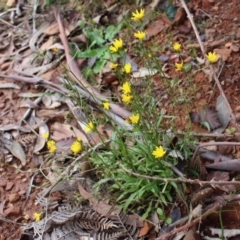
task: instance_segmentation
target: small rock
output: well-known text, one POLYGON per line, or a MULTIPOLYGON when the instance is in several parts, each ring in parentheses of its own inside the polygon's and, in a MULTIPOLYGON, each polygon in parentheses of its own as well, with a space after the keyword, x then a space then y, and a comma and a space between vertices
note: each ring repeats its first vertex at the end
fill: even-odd
POLYGON ((201 97, 201 93, 199 91, 196 95, 196 98, 199 100, 201 97))
POLYGON ((5 187, 7 185, 7 181, 4 179, 0 179, 0 187, 5 187))
POLYGON ((8 182, 6 186, 6 190, 8 191, 11 190, 14 185, 13 182, 8 182))
POLYGON ((8 208, 4 211, 4 216, 6 217, 10 215, 19 215, 19 214, 21 210, 19 206, 14 205, 8 208))
POLYGON ((20 196, 16 193, 12 193, 14 194, 10 194, 8 198, 11 203, 13 203, 19 200, 20 198, 20 196))

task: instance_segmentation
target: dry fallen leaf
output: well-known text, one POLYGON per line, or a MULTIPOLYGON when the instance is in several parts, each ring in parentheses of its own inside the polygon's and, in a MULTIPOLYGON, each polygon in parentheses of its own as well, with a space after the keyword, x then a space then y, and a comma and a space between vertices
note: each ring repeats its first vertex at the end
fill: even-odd
POLYGON ((226 61, 229 57, 231 53, 232 50, 228 48, 223 48, 221 49, 214 49, 214 52, 218 55, 220 55, 223 61, 226 61))
POLYGON ((141 228, 138 236, 139 238, 147 235, 149 232, 154 226, 153 224, 148 221, 144 221, 143 223, 143 227, 141 228))
POLYGON ((109 205, 102 201, 100 201, 97 199, 91 194, 87 192, 79 182, 78 183, 78 188, 81 195, 84 199, 89 200, 90 204, 91 205, 93 210, 94 210, 100 214, 104 216, 109 216, 109 213, 114 210, 113 206, 109 205))
POLYGON ((7 148, 11 153, 11 154, 20 160, 22 165, 25 166, 26 164, 26 155, 23 149, 19 143, 15 141, 13 141, 12 144, 3 143, 5 148, 7 148))
POLYGON ((162 19, 159 19, 155 21, 150 23, 147 29, 146 30, 147 36, 150 37, 154 36, 158 34, 160 32, 165 28, 166 28, 166 25, 162 19))
POLYGON ((197 112, 199 113, 193 112, 190 113, 190 117, 192 122, 198 122, 202 124, 203 126, 207 126, 205 124, 207 123, 209 126, 211 130, 218 128, 222 125, 221 124, 218 118, 216 108, 212 106, 211 106, 203 108, 201 111, 197 112))
POLYGON ((57 141, 68 138, 73 137, 77 137, 81 138, 84 144, 88 144, 88 140, 86 136, 78 129, 72 126, 67 124, 63 124, 56 122, 55 122, 52 127, 53 133, 54 134, 50 137, 54 140, 57 141))

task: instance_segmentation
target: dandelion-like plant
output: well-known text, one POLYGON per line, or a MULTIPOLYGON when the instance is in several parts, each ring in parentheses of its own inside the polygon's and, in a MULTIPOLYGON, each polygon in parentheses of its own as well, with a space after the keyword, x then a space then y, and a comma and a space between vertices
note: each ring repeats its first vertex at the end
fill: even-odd
POLYGON ((124 94, 130 94, 131 92, 131 86, 129 82, 125 82, 125 84, 124 82, 121 88, 124 94))
POLYGON ((139 31, 135 33, 134 34, 134 35, 137 39, 142 40, 146 37, 146 32, 144 31, 139 31))
POLYGON ((79 138, 77 138, 76 141, 73 142, 71 146, 71 150, 74 155, 75 153, 75 155, 79 153, 82 149, 81 139, 79 138))
POLYGON ((166 153, 166 149, 165 151, 164 148, 161 146, 157 146, 159 147, 156 147, 154 151, 152 153, 155 158, 159 158, 163 157, 166 153))
POLYGON ((102 104, 104 109, 107 110, 111 109, 110 108, 110 104, 109 101, 104 101, 102 104))
POLYGON ((53 140, 48 140, 47 143, 47 147, 50 153, 55 153, 57 149, 56 142, 53 140))
POLYGON ((95 127, 92 121, 91 121, 85 126, 84 130, 87 134, 88 133, 94 130, 95 128, 95 127))
POLYGON ((111 69, 116 69, 118 66, 118 64, 116 63, 111 63, 110 66, 111 69))
POLYGON ((43 138, 46 139, 50 138, 49 137, 49 133, 47 132, 43 134, 43 138))
POLYGON ((183 62, 179 63, 175 63, 175 70, 177 71, 181 71, 183 68, 183 62))
POLYGON ((126 63, 123 67, 124 72, 128 74, 131 73, 132 69, 132 65, 130 63, 126 63))
POLYGON ((139 10, 141 11, 136 10, 135 12, 132 12, 132 17, 130 18, 134 21, 138 21, 143 19, 141 18, 143 18, 145 14, 145 10, 143 9, 139 10))
POLYGON ((41 218, 42 213, 34 212, 33 216, 34 216, 35 221, 38 222, 42 219, 41 218))
POLYGON ((181 44, 177 42, 175 44, 174 42, 173 49, 176 51, 180 51, 181 47, 181 44))
POLYGON ((206 56, 208 60, 210 63, 214 63, 218 61, 218 58, 215 52, 209 52, 206 56))
POLYGON ((123 41, 120 37, 119 39, 115 39, 113 43, 109 48, 109 50, 112 52, 116 52, 114 53, 119 52, 117 51, 123 47, 123 41))
POLYGON ((132 95, 128 94, 123 94, 121 95, 122 99, 122 102, 126 103, 127 104, 128 104, 132 101, 133 97, 132 95))
POLYGON ((129 118, 132 124, 138 124, 140 119, 140 115, 138 114, 132 114, 129 118))

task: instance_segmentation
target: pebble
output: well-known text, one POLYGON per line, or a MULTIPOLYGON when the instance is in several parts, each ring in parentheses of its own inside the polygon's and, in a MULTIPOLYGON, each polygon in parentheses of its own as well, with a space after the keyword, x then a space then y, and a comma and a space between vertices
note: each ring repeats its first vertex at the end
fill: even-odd
POLYGON ((12 193, 14 194, 10 194, 8 197, 9 201, 12 203, 17 202, 20 198, 20 196, 16 193, 12 193))
POLYGON ((10 215, 19 215, 21 210, 19 206, 14 205, 8 208, 4 211, 4 216, 6 217, 10 215))

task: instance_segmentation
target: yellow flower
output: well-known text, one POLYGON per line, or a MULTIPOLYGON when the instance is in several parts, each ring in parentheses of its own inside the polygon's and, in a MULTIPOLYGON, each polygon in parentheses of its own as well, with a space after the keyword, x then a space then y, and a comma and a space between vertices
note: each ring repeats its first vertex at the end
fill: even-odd
POLYGON ((77 138, 77 140, 73 142, 71 146, 71 150, 74 154, 78 154, 82 149, 81 140, 80 142, 77 138))
POLYGON ((46 139, 50 138, 49 137, 49 133, 47 132, 43 134, 43 138, 46 139))
POLYGON ((119 65, 115 63, 111 63, 110 66, 111 69, 116 69, 118 66, 119 65))
POLYGON ((134 14, 134 12, 132 12, 132 16, 131 19, 135 21, 141 20, 143 18, 145 14, 145 10, 143 9, 139 10, 141 11, 136 10, 134 14))
POLYGON ((175 63, 175 67, 176 71, 181 71, 183 68, 183 62, 179 63, 175 63))
POLYGON ((55 48, 52 48, 53 53, 57 54, 59 52, 58 48, 54 47, 55 48))
POLYGON ((48 140, 47 143, 47 147, 50 153, 55 153, 57 149, 56 142, 53 140, 48 140))
POLYGON ((173 49, 176 51, 180 51, 181 47, 181 44, 177 42, 175 44, 174 42, 173 49))
POLYGON ((39 222, 41 218, 42 213, 33 212, 35 213, 33 214, 36 222, 39 222))
POLYGON ((129 104, 131 101, 133 97, 132 95, 126 94, 122 94, 122 101, 127 104, 129 104))
POLYGON ((150 52, 148 55, 149 58, 152 58, 152 54, 150 52))
POLYGON ((129 118, 132 124, 138 124, 140 117, 140 115, 138 114, 132 114, 129 118))
POLYGON ((123 69, 125 72, 126 73, 131 73, 132 67, 133 66, 129 63, 126 63, 123 68, 123 69))
POLYGON ((110 103, 107 101, 106 101, 101 104, 103 104, 103 108, 107 110, 111 109, 110 108, 110 103))
POLYGON ((122 86, 121 88, 124 94, 128 94, 131 93, 131 86, 129 82, 125 82, 122 86))
POLYGON ((86 133, 88 133, 92 131, 92 129, 93 131, 95 127, 92 121, 90 121, 85 127, 85 129, 84 129, 86 133))
POLYGON ((165 151, 162 146, 158 146, 160 147, 156 147, 154 151, 152 153, 155 158, 159 158, 163 157, 166 153, 166 149, 165 151))
POLYGON ((142 40, 146 37, 146 32, 144 31, 139 31, 135 33, 134 34, 134 35, 137 39, 142 40))
POLYGON ((112 45, 112 46, 109 47, 110 51, 115 52, 116 52, 121 48, 123 47, 123 41, 120 37, 119 39, 115 39, 112 45))
POLYGON ((218 61, 218 58, 215 52, 211 53, 213 52, 209 52, 208 55, 206 55, 207 58, 210 63, 214 63, 218 61))

